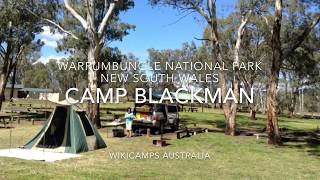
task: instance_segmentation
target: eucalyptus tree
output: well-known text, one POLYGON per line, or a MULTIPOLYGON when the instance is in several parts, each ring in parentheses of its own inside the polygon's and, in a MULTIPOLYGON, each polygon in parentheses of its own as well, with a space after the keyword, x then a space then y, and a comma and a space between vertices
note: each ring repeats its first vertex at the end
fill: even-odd
MULTIPOLYGON (((152 5, 159 5, 170 6, 183 12, 197 12, 206 22, 208 27, 209 33, 209 38, 203 40, 209 41, 211 48, 212 61, 217 62, 221 65, 226 62, 223 53, 222 44, 219 33, 219 29, 216 5, 216 0, 149 0, 152 5)), ((253 8, 255 5, 254 1, 252 1, 245 3, 240 2, 240 12, 238 18, 240 21, 237 28, 236 33, 236 41, 232 48, 233 48, 233 56, 232 60, 236 63, 239 63, 239 53, 241 44, 246 27, 250 17, 253 12, 253 8)), ((237 103, 232 102, 228 102, 223 104, 223 108, 225 119, 226 128, 225 129, 225 134, 230 135, 236 135, 236 123, 237 103)), ((218 71, 219 77, 219 84, 221 89, 221 93, 222 97, 226 97, 227 93, 227 79, 225 71, 218 71)), ((234 73, 233 80, 233 87, 235 94, 236 99, 239 99, 239 81, 238 77, 239 69, 236 68, 234 73)))
POLYGON ((264 16, 264 12, 262 15, 264 17, 266 24, 270 27, 267 29, 271 35, 270 41, 271 51, 270 74, 268 82, 267 107, 267 114, 268 124, 267 128, 269 133, 269 144, 280 145, 282 144, 282 140, 278 124, 277 92, 278 88, 279 76, 284 60, 291 56, 303 42, 314 28, 316 27, 320 20, 320 16, 318 12, 320 4, 316 1, 312 0, 307 1, 297 0, 291 0, 285 1, 285 5, 282 0, 276 0, 272 2, 273 8, 267 11, 268 16, 264 16), (290 19, 290 15, 296 23, 287 31, 287 35, 283 33, 282 26, 286 18, 290 19), (284 11, 284 7, 288 7, 288 11, 284 11), (295 7, 299 7, 303 9, 291 9, 295 7), (268 12, 274 12, 273 16, 268 12), (292 10, 296 11, 294 13, 290 12, 292 10))
MULTIPOLYGON (((67 50, 72 53, 79 53, 79 56, 86 57, 85 59, 90 65, 87 73, 88 87, 96 103, 96 95, 99 84, 100 78, 99 79, 100 70, 96 71, 94 69, 95 64, 102 61, 102 51, 111 41, 118 40, 122 40, 122 37, 128 34, 128 30, 134 28, 132 25, 120 22, 119 13, 125 11, 133 7, 134 4, 132 0, 64 0, 62 4, 58 1, 56 2, 60 7, 64 7, 64 10, 59 9, 55 17, 50 19, 45 15, 37 16, 41 21, 45 22, 54 29, 59 31, 67 36, 59 44, 58 50, 67 50)), ((100 127, 99 104, 88 101, 87 112, 89 117, 95 126, 100 127)))
POLYGON ((0 79, 0 109, 4 98, 4 92, 10 75, 12 71, 17 65, 21 61, 24 59, 28 62, 30 60, 32 55, 35 51, 39 51, 43 43, 42 44, 40 40, 36 40, 36 34, 42 32, 42 28, 43 24, 33 15, 29 13, 26 9, 30 9, 33 14, 40 14, 45 13, 50 15, 52 11, 52 7, 48 8, 49 1, 43 1, 39 2, 20 0, 2 0, 0 3, 0 58, 1 62, 0 79))
POLYGON ((49 88, 50 86, 49 75, 48 68, 45 63, 40 62, 36 62, 38 63, 33 64, 30 69, 25 72, 25 77, 23 82, 26 87, 39 88, 49 88))
MULTIPOLYGON (((137 81, 137 78, 140 77, 147 75, 146 70, 143 66, 139 66, 136 68, 130 68, 125 71, 122 70, 121 74, 128 75, 128 77, 127 81, 122 83, 122 87, 126 89, 127 91, 127 100, 134 98, 135 94, 135 89, 138 88, 145 87, 145 88, 149 87, 149 86, 148 82, 144 81, 137 81)), ((131 53, 129 53, 123 56, 122 62, 127 62, 135 64, 139 64, 140 59, 133 54, 131 53)))
POLYGON ((288 116, 292 118, 296 110, 296 106, 298 99, 299 91, 304 88, 308 88, 313 89, 312 87, 319 82, 320 78, 320 73, 319 69, 320 63, 320 51, 319 53, 320 45, 318 42, 320 41, 319 31, 317 36, 316 32, 312 32, 307 39, 303 42, 299 48, 295 51, 286 59, 284 61, 281 72, 283 76, 284 81, 289 84, 286 87, 285 100, 284 104, 288 110, 288 116))
POLYGON ((166 68, 166 63, 168 62, 170 63, 175 61, 180 58, 180 51, 177 49, 170 49, 158 50, 151 48, 153 49, 148 49, 149 58, 148 60, 150 64, 150 67, 154 67, 154 65, 157 61, 158 65, 158 68, 153 70, 154 72, 152 79, 153 78, 152 83, 151 81, 151 86, 154 87, 159 90, 163 90, 166 88, 172 91, 176 90, 176 88, 173 79, 167 79, 166 75, 167 77, 172 77, 176 74, 175 73, 174 69, 166 68), (160 76, 164 77, 163 78, 159 78, 160 76), (157 80, 158 77, 158 82, 154 82, 157 80), (166 76, 163 76, 161 75, 165 75, 166 76))
POLYGON ((249 104, 250 112, 250 117, 252 120, 256 120, 256 115, 259 108, 264 108, 263 105, 265 104, 264 91, 266 82, 268 75, 267 71, 270 58, 268 55, 270 51, 270 46, 269 48, 267 38, 268 32, 265 31, 267 25, 262 21, 260 16, 256 14, 251 17, 251 22, 248 29, 244 35, 242 46, 241 61, 246 63, 251 62, 258 63, 261 69, 262 70, 255 70, 257 69, 252 70, 242 71, 239 72, 241 82, 244 88, 249 92, 251 88, 254 88, 255 97, 252 103, 249 104))

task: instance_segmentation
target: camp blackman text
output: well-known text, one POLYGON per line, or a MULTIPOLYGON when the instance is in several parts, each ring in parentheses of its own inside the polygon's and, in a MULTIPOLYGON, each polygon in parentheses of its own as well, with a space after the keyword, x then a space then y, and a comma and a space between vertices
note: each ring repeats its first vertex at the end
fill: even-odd
MULTIPOLYGON (((147 89, 141 88, 135 88, 135 103, 142 103, 146 102, 153 103, 162 103, 166 101, 169 101, 174 104, 174 100, 181 104, 192 103, 225 103, 231 101, 237 103, 241 103, 246 102, 253 103, 253 88, 251 88, 250 92, 246 92, 243 88, 240 88, 240 97, 238 101, 235 94, 232 88, 229 88, 225 96, 222 96, 221 88, 217 88, 213 93, 209 88, 201 88, 193 89, 192 87, 190 91, 185 88, 179 88, 173 93, 169 91, 169 89, 165 88, 161 95, 161 98, 156 100, 152 98, 153 96, 153 92, 152 88, 147 89), (190 100, 183 99, 179 99, 179 93, 187 93, 190 92, 191 96, 190 100)), ((120 103, 120 98, 127 97, 127 90, 123 88, 110 88, 106 91, 102 91, 102 89, 98 88, 96 93, 92 93, 89 88, 85 89, 82 95, 77 93, 79 93, 79 89, 75 88, 71 88, 66 91, 66 100, 70 103, 82 103, 86 102, 97 103, 120 103), (81 98, 77 100, 71 99, 71 94, 74 95, 80 96, 81 98), (93 95, 96 94, 96 97, 93 95)))

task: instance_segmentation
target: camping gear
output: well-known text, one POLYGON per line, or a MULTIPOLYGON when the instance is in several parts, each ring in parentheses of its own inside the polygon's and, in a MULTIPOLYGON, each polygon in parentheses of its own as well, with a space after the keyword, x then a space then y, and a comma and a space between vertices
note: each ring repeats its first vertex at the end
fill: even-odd
POLYGON ((124 131, 124 129, 112 129, 113 133, 113 137, 124 137, 125 136, 124 131))
POLYGON ((95 127, 91 123, 88 119, 84 111, 81 110, 74 105, 58 105, 51 114, 43 127, 37 135, 24 146, 24 148, 29 149, 39 149, 52 152, 77 153, 79 153, 107 147, 104 141, 95 127))
POLYGON ((147 105, 144 105, 140 107, 136 107, 136 112, 145 113, 147 113, 151 111, 151 107, 147 105))

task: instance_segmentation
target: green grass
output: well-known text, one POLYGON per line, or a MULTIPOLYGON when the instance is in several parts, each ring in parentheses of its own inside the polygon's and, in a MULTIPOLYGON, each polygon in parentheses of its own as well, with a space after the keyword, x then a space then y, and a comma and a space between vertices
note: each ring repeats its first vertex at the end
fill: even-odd
MULTIPOLYGON (((218 110, 211 112, 200 112, 196 113, 182 112, 180 113, 181 121, 191 123, 196 123, 201 125, 205 125, 213 127, 224 128, 224 116, 222 112, 218 110)), ((313 131, 320 127, 320 120, 312 119, 303 119, 293 118, 279 117, 279 125, 281 128, 285 128, 291 131, 313 131)), ((258 115, 256 120, 250 120, 249 115, 245 113, 238 113, 237 118, 237 126, 245 128, 253 128, 262 129, 266 127, 266 117, 263 115, 258 115)))
MULTIPOLYGON (((81 154, 80 158, 51 163, 35 161, 29 161, 10 158, 0 158, 0 179, 319 179, 320 175, 320 150, 319 146, 310 146, 306 143, 287 143, 282 147, 274 147, 266 144, 266 139, 261 139, 257 140, 253 137, 240 136, 234 137, 226 136, 220 133, 206 133, 191 137, 178 140, 171 134, 165 134, 169 139, 170 145, 164 148, 158 148, 152 145, 152 140, 154 137, 149 138, 145 137, 138 137, 130 139, 122 138, 111 138, 110 130, 104 128, 99 130, 108 145, 108 148, 81 154), (112 160, 109 156, 109 152, 158 152, 161 154, 165 152, 208 152, 211 158, 210 160, 182 160, 160 159, 120 160, 112 160)), ((12 134, 12 147, 23 145, 26 142, 41 128, 40 124, 32 126, 31 123, 26 121, 19 125, 13 124, 14 128, 10 129, 0 129, 0 148, 10 148, 10 130, 12 134)), ((209 126, 216 127, 223 126, 223 116, 220 111, 213 111, 202 113, 181 113, 182 120, 188 122, 197 122, 199 126, 209 126)), ((291 131, 313 131, 320 125, 320 121, 282 118, 280 118, 280 126, 288 128, 291 131)), ((263 128, 266 123, 265 117, 260 114, 257 121, 250 121, 248 115, 240 113, 238 117, 238 127, 257 128, 263 128)))

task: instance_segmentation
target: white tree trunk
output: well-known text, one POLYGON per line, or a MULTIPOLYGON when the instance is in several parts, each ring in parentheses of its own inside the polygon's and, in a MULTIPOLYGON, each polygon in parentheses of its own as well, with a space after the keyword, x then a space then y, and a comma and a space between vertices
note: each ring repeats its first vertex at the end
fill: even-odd
MULTIPOLYGON (((96 127, 100 128, 101 126, 99 114, 99 104, 95 103, 97 102, 97 94, 98 82, 97 71, 94 70, 92 66, 91 65, 88 71, 88 88, 89 88, 91 93, 94 100, 94 103, 88 102, 88 114, 90 119, 96 127)), ((92 64, 93 64, 97 61, 95 60, 99 57, 96 57, 97 53, 95 51, 96 48, 92 47, 94 46, 90 46, 88 53, 88 62, 92 64)))
MULTIPOLYGON (((79 21, 86 32, 88 38, 90 42, 88 53, 88 62, 92 64, 99 62, 100 54, 101 49, 103 48, 105 35, 106 33, 106 29, 114 11, 117 5, 121 1, 114 1, 109 4, 109 7, 104 7, 108 9, 106 13, 99 26, 97 26, 96 18, 95 14, 96 10, 95 2, 94 0, 86 1, 84 6, 87 6, 86 11, 86 21, 74 8, 73 9, 69 0, 64 0, 65 7, 73 16, 75 18, 79 21)), ((91 67, 88 71, 88 87, 92 94, 93 98, 95 102, 88 102, 88 113, 89 117, 93 123, 97 127, 101 127, 100 119, 99 114, 99 105, 96 98, 97 91, 98 85, 98 72, 91 67)), ((57 28, 62 29, 61 26, 57 28)), ((107 6, 107 2, 105 5, 107 6)), ((71 33, 68 34, 72 35, 71 33)))

